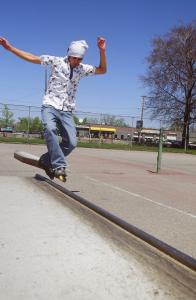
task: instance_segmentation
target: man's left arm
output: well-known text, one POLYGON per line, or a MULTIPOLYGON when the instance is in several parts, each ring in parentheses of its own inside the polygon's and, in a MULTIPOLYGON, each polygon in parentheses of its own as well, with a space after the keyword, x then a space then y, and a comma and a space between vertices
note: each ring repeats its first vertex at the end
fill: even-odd
POLYGON ((106 56, 105 52, 106 48, 106 40, 103 38, 99 37, 97 40, 97 44, 100 52, 100 62, 99 67, 96 67, 95 72, 95 74, 102 74, 106 73, 107 69, 106 56))

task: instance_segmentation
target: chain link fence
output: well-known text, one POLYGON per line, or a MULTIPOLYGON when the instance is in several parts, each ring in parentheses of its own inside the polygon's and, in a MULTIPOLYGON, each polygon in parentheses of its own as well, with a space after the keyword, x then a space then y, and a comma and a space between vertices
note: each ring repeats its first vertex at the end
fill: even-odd
MULTIPOLYGON (((82 143, 96 143, 100 145, 103 144, 116 144, 127 145, 131 147, 135 144, 150 145, 154 145, 158 144, 161 127, 163 134, 163 144, 166 146, 174 145, 178 146, 182 138, 182 130, 174 127, 172 129, 165 126, 163 120, 152 120, 146 117, 141 120, 141 117, 128 115, 113 115, 101 113, 97 113, 76 111, 74 113, 74 117, 76 125, 78 141, 82 143)), ((12 135, 20 137, 24 137, 28 136, 29 138, 38 137, 43 138, 43 129, 41 121, 41 107, 9 104, 0 103, 0 134, 5 136, 12 135)), ((192 124, 190 127, 190 145, 196 143, 196 124, 192 124)))

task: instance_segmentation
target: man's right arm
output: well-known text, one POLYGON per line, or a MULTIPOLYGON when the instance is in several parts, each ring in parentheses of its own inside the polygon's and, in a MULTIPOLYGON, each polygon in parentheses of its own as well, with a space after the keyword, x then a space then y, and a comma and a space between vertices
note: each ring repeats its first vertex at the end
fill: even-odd
POLYGON ((41 60, 40 60, 39 56, 37 56, 32 54, 18 49, 9 44, 9 43, 5 38, 1 37, 0 38, 0 45, 1 45, 7 50, 11 52, 17 56, 27 61, 37 64, 41 64, 41 60))

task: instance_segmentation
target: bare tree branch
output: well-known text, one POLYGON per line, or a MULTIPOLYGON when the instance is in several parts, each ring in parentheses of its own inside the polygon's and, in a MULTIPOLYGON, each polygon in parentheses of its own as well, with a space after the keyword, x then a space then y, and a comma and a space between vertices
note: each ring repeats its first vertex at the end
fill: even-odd
POLYGON ((196 118, 196 36, 196 21, 194 21, 189 24, 172 28, 169 32, 162 37, 155 38, 152 42, 152 50, 150 54, 147 58, 148 67, 147 74, 142 77, 142 81, 149 88, 149 96, 147 102, 147 107, 150 111, 152 117, 164 116, 165 122, 172 123, 176 122, 183 125, 183 142, 188 141, 189 137, 189 126, 196 118))

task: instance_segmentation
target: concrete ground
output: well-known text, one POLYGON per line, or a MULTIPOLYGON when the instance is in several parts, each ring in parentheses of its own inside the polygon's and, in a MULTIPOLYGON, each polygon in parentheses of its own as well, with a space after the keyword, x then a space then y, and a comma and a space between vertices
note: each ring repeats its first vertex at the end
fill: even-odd
MULTIPOLYGON (((6 172, 0 172, 0 183, 0 300, 40 300, 44 299, 51 300, 103 300, 180 300, 184 299, 191 300, 195 299, 195 273, 181 266, 143 242, 99 216, 45 183, 34 179, 31 175, 31 171, 26 170, 23 164, 17 166, 12 158, 6 172)), ((12 146, 2 157, 1 171, 6 165, 6 159, 12 146)))
MULTIPOLYGON (((196 161, 196 156, 183 154, 175 154, 163 153, 162 170, 160 174, 155 174, 157 153, 148 152, 135 152, 77 148, 72 153, 69 157, 70 170, 66 187, 121 218, 174 247, 183 252, 196 258, 196 161)), ((46 150, 45 146, 13 145, 0 144, 0 174, 9 176, 32 177, 37 173, 44 174, 42 170, 26 165, 14 159, 12 154, 16 150, 23 150, 34 154, 39 155, 46 150)))

